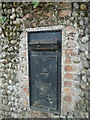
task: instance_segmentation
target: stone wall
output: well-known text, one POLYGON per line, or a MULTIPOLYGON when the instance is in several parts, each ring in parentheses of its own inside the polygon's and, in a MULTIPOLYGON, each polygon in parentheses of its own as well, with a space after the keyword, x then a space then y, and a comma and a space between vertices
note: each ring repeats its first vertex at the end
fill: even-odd
POLYGON ((1 98, 1 102, 2 106, 1 111, 1 116, 4 117, 11 117, 16 118, 20 117, 27 118, 34 117, 38 118, 43 117, 60 117, 49 113, 44 113, 31 110, 29 106, 29 89, 28 66, 28 45, 26 37, 28 28, 35 28, 37 31, 39 26, 41 30, 44 27, 48 27, 53 26, 57 26, 53 28, 55 28, 59 26, 63 26, 64 30, 64 38, 62 42, 62 78, 61 105, 61 117, 62 117, 66 116, 69 111, 69 116, 72 117, 73 113, 74 113, 77 118, 86 118, 89 116, 90 110, 90 101, 88 95, 90 88, 89 84, 90 82, 90 51, 88 46, 89 44, 89 34, 90 32, 89 21, 90 13, 89 15, 90 10, 89 5, 90 7, 90 3, 55 3, 51 3, 47 2, 49 3, 40 3, 38 7, 33 9, 33 5, 30 3, 19 4, 15 3, 7 4, 9 3, 3 3, 2 15, 7 17, 6 22, 5 20, 2 24, 2 34, 0 42, 1 42, 1 52, 0 61, 1 65, 0 72, 1 77, 0 78, 1 94, 0 92, 1 98))

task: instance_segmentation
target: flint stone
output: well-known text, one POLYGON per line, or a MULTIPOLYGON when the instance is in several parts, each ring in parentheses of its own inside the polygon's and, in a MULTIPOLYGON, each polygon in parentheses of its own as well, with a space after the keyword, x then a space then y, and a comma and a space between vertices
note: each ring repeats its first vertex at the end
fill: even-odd
POLYGON ((7 31, 6 34, 7 38, 9 35, 9 33, 7 31))
POLYGON ((10 32, 10 37, 14 36, 13 35, 13 32, 10 32))
POLYGON ((16 37, 16 33, 14 31, 13 33, 13 37, 16 37))
POLYGON ((3 99, 3 104, 6 105, 8 104, 8 100, 7 99, 3 99))
POLYGON ((87 60, 85 61, 83 61, 84 66, 85 68, 89 68, 89 64, 87 60))
POLYGON ((85 96, 87 100, 90 100, 90 96, 89 98, 90 94, 90 92, 89 91, 85 93, 85 96))
POLYGON ((13 20, 13 24, 17 25, 21 24, 22 20, 22 19, 17 18, 14 22, 13 20))
POLYGON ((8 112, 6 110, 5 113, 4 113, 7 118, 8 116, 8 112))
POLYGON ((81 41, 84 45, 89 39, 88 36, 86 36, 82 38, 81 41))
POLYGON ((15 107, 15 103, 13 102, 12 101, 12 106, 15 107))
POLYGON ((82 105, 81 109, 82 109, 83 112, 86 112, 86 106, 82 105))
POLYGON ((17 28, 16 25, 13 29, 14 33, 17 29, 17 28))
POLYGON ((4 45, 3 48, 3 50, 9 47, 8 45, 4 45))
POLYGON ((84 67, 81 72, 81 74, 86 74, 87 72, 87 71, 84 67))
POLYGON ((84 21, 85 20, 80 20, 79 23, 79 25, 83 26, 85 24, 84 21))
POLYGON ((11 107, 12 105, 11 101, 10 103, 9 101, 8 106, 11 107))
POLYGON ((21 36, 20 35, 20 32, 17 32, 17 37, 21 36))
POLYGON ((86 4, 82 3, 80 6, 80 9, 83 11, 87 10, 87 8, 86 4))
POLYGON ((11 109, 7 106, 3 106, 3 108, 5 111, 9 111, 11 109))
POLYGON ((87 60, 83 52, 82 54, 81 52, 80 57, 83 61, 87 60))
POLYGON ((80 63, 80 58, 76 58, 72 61, 75 63, 80 63))
POLYGON ((73 17, 78 17, 78 13, 75 11, 73 11, 72 14, 73 17))
POLYGON ((9 28, 10 31, 13 31, 13 27, 11 25, 9 28))
POLYGON ((21 113, 21 109, 18 109, 18 113, 21 113))
POLYGON ((14 20, 16 16, 17 15, 13 14, 10 16, 10 19, 14 20))
POLYGON ((15 101, 15 97, 12 97, 11 100, 14 101, 15 101))
POLYGON ((79 33, 82 37, 85 33, 84 29, 80 29, 79 32, 79 33))
POLYGON ((90 54, 90 42, 88 42, 85 44, 85 48, 90 54))
POLYGON ((90 82, 90 77, 89 76, 87 77, 89 84, 90 82))
POLYGON ((11 46, 8 50, 9 52, 14 51, 14 50, 11 46))
POLYGON ((12 39, 11 44, 16 44, 17 42, 17 40, 13 40, 12 39))
POLYGON ((10 71, 12 75, 13 73, 14 75, 14 70, 13 69, 10 71))
POLYGON ((88 105, 87 109, 87 113, 88 111, 90 114, 90 107, 88 105))
POLYGON ((90 100, 89 102, 86 98, 85 100, 85 103, 87 107, 89 106, 90 108, 90 100))
POLYGON ((90 84, 88 86, 87 84, 87 89, 90 93, 90 84))
POLYGON ((75 88, 78 88, 76 89, 80 88, 80 84, 76 83, 78 84, 75 84, 75 88))
POLYGON ((10 111, 11 112, 13 112, 13 108, 11 106, 10 111))
POLYGON ((85 84, 81 84, 81 89, 86 90, 86 85, 85 84))
POLYGON ((82 92, 80 92, 80 97, 84 97, 84 93, 82 92))
POLYGON ((21 15, 17 14, 17 18, 21 17, 19 16, 21 15))
POLYGON ((11 12, 11 9, 8 9, 8 14, 11 14, 12 10, 11 12))
POLYGON ((90 69, 87 70, 87 75, 90 76, 90 69))
POLYGON ((12 13, 15 13, 15 8, 12 8, 12 13))
POLYGON ((73 6, 75 9, 79 9, 79 4, 75 2, 74 4, 73 2, 73 6))
POLYGON ((85 46, 82 44, 80 44, 80 49, 79 47, 80 51, 84 52, 82 51, 85 51, 85 46))
POLYGON ((74 75, 74 80, 79 81, 81 80, 81 77, 77 75, 74 75))
POLYGON ((90 26, 86 27, 85 32, 87 35, 90 35, 90 27, 88 27, 90 26))
POLYGON ((12 80, 9 80, 9 84, 11 85, 12 84, 12 80))
POLYGON ((89 11, 90 9, 90 2, 87 3, 88 9, 89 11))
POLYGON ((22 109, 25 111, 28 109, 26 108, 22 109))
POLYGON ((87 82, 87 77, 86 76, 82 76, 82 82, 85 83, 87 82))
POLYGON ((88 18, 85 18, 85 25, 88 25, 89 23, 88 18))
POLYGON ((4 10, 3 8, 4 11, 5 16, 7 13, 7 9, 5 8, 4 10))
POLYGON ((12 111, 14 111, 15 113, 16 108, 14 107, 13 106, 12 111))
POLYGON ((23 17, 23 14, 22 13, 18 14, 21 16, 19 17, 23 17))
MULTIPOLYGON (((83 17, 85 16, 85 13, 82 11, 80 11, 80 16, 83 17)), ((81 18, 80 17, 80 19, 81 19, 81 18)))
POLYGON ((12 92, 8 90, 8 92, 7 90, 8 95, 12 95, 12 92))
POLYGON ((82 106, 85 102, 85 100, 84 96, 81 100, 81 104, 82 106))
MULTIPOLYGON (((84 115, 85 118, 89 118, 89 113, 87 112, 85 112, 84 115)), ((84 120, 85 120, 85 119, 84 118, 84 120)))
POLYGON ((10 21, 10 25, 13 25, 13 23, 14 22, 10 21))

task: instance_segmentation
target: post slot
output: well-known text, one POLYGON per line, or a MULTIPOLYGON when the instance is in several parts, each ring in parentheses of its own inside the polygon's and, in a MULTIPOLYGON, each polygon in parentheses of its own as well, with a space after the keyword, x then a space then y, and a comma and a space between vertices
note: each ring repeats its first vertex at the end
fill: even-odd
POLYGON ((58 50, 59 46, 58 48, 59 45, 57 40, 56 42, 38 42, 34 43, 34 42, 29 43, 29 50, 58 50))

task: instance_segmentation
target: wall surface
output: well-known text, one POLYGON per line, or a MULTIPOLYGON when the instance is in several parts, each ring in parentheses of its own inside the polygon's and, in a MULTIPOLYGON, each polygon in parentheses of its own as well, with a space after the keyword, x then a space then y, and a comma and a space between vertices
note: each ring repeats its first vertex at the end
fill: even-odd
POLYGON ((55 118, 60 116, 58 116, 48 113, 43 113, 38 111, 34 111, 30 109, 29 104, 29 89, 28 66, 28 49, 27 32, 32 30, 35 31, 43 29, 43 30, 48 29, 58 29, 63 28, 62 43, 62 76, 61 105, 61 117, 65 117, 68 113, 71 118, 73 117, 73 113, 78 118, 87 118, 89 117, 90 109, 90 101, 89 97, 90 89, 89 83, 90 85, 90 49, 88 46, 90 42, 89 37, 90 32, 89 21, 90 13, 89 15, 90 9, 90 3, 71 3, 67 2, 63 3, 52 3, 48 2, 46 3, 40 3, 38 7, 34 8, 32 4, 30 3, 24 3, 23 5, 20 3, 13 3, 9 4, 7 3, 3 3, 2 8, 3 8, 1 11, 3 16, 8 18, 4 21, 2 21, 2 29, 1 33, 2 33, 0 41, 1 42, 0 49, 1 56, 0 57, 0 77, 0 86, 1 90, 0 94, 1 98, 0 104, 2 104, 1 111, 0 115, 1 113, 2 118, 5 117, 17 118, 21 117, 26 118, 41 118, 45 117, 46 118, 51 117, 55 118))

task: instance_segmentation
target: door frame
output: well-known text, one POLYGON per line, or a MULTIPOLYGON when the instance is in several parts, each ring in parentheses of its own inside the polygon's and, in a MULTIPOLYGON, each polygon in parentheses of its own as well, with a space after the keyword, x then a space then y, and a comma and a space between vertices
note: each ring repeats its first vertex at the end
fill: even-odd
MULTIPOLYGON (((27 28, 25 29, 26 35, 27 45, 28 43, 28 32, 34 32, 43 31, 47 31, 51 30, 49 31, 57 30, 61 30, 62 32, 62 45, 61 49, 62 48, 61 53, 62 57, 61 55, 61 97, 60 95, 61 99, 61 103, 60 106, 61 110, 60 111, 60 115, 62 115, 63 110, 62 106, 64 105, 63 99, 64 87, 64 67, 65 53, 65 49, 64 44, 66 37, 66 33, 65 26, 63 25, 58 25, 60 26, 56 26, 42 27, 31 28, 27 28)), ((29 61, 27 62, 27 66, 28 70, 27 68, 28 72, 28 76, 29 74, 29 69, 28 65, 29 61)), ((27 79, 30 81, 29 78, 27 79)), ((38 111, 38 109, 35 110, 38 111)), ((28 53, 29 55, 29 50, 28 53)), ((30 82, 28 83, 30 84, 30 82)), ((30 103, 30 100, 29 101, 30 103)))

